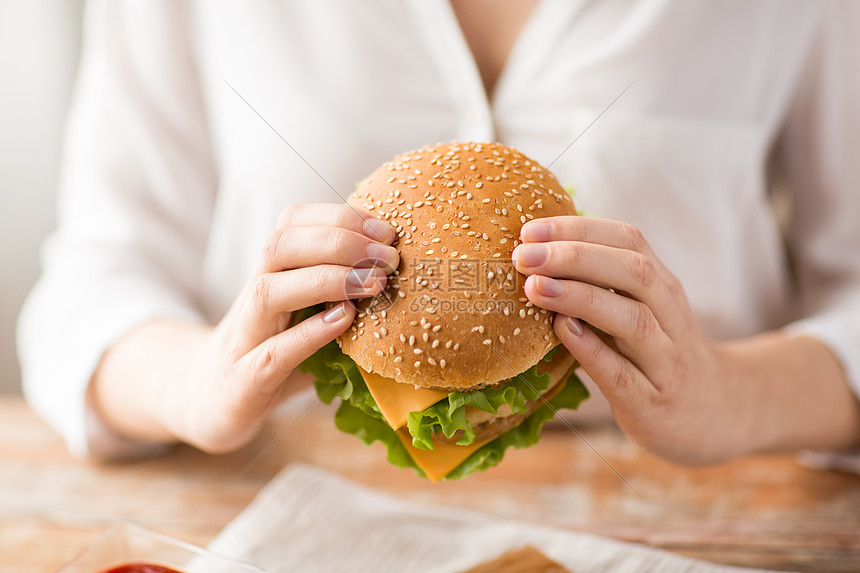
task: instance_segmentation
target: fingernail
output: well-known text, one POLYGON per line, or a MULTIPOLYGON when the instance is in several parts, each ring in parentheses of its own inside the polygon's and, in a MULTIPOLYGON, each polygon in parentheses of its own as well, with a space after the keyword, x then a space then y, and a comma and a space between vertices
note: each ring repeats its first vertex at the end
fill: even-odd
POLYGON ((324 313, 323 318, 324 323, 336 323, 346 315, 344 303, 339 303, 328 310, 324 313))
POLYGON ((537 284, 536 285, 538 293, 547 297, 555 297, 560 295, 564 289, 562 282, 553 278, 542 276, 540 276, 535 279, 537 284))
POLYGON ((378 243, 369 243, 366 250, 367 257, 374 265, 388 268, 392 271, 396 268, 399 259, 397 250, 392 247, 378 243))
POLYGON ((370 287, 377 281, 379 277, 384 276, 380 270, 376 268, 354 268, 349 271, 346 278, 348 284, 353 287, 363 290, 370 287))
POLYGON ((517 262, 521 265, 527 267, 533 267, 541 265, 546 262, 548 255, 548 250, 546 246, 541 244, 521 244, 516 249, 517 262))
POLYGON ((387 243, 393 234, 394 228, 384 221, 374 218, 369 218, 364 221, 363 228, 365 235, 376 241, 387 243))
POLYGON ((573 317, 568 316, 566 322, 567 327, 574 335, 581 336, 583 333, 583 327, 580 321, 573 317))
POLYGON ((553 229, 552 226, 552 222, 532 221, 522 227, 521 232, 521 240, 528 242, 545 242, 551 239, 553 229))

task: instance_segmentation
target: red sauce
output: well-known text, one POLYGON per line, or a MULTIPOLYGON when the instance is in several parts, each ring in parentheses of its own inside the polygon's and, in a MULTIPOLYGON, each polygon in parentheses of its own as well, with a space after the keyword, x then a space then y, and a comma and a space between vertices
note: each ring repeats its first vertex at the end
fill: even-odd
POLYGON ((142 563, 130 563, 108 569, 100 573, 182 573, 169 567, 152 564, 142 563))

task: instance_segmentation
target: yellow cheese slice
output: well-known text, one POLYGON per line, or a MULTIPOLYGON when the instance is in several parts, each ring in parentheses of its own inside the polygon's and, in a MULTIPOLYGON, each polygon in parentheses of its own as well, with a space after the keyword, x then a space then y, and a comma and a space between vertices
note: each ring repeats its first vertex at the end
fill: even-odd
POLYGON ((408 384, 399 383, 389 378, 359 368, 365 382, 385 419, 394 430, 398 429, 406 425, 408 413, 412 411, 422 411, 446 397, 448 392, 430 389, 418 388, 408 384))
POLYGON ((409 454, 415 462, 425 473, 430 481, 437 482, 458 466, 481 447, 494 438, 478 441, 466 446, 461 446, 442 442, 433 444, 434 450, 423 450, 412 446, 412 437, 406 428, 402 428, 396 431, 398 436, 409 454))
MULTIPOLYGON (((437 482, 453 470, 480 448, 494 439, 495 437, 475 441, 472 445, 463 446, 442 442, 433 442, 434 450, 423 450, 412 446, 412 437, 406 428, 399 428, 396 433, 414 462, 424 471, 430 481, 437 482)), ((558 384, 543 396, 543 400, 548 401, 557 395, 565 385, 564 381, 558 384)))

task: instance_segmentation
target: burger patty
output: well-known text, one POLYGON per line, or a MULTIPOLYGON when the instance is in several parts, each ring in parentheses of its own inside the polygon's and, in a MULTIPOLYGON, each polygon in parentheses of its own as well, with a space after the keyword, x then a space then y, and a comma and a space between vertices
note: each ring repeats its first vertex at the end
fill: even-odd
MULTIPOLYGON (((496 437, 518 426, 527 418, 545 403, 544 399, 540 398, 524 402, 528 410, 518 413, 512 413, 510 406, 506 404, 501 405, 497 414, 490 413, 471 406, 467 406, 467 419, 476 432, 475 440, 479 441, 496 437)), ((450 439, 441 433, 434 434, 433 441, 455 444, 462 437, 463 431, 458 430, 450 439)), ((560 381, 541 393, 542 397, 554 391, 562 381, 560 381)))

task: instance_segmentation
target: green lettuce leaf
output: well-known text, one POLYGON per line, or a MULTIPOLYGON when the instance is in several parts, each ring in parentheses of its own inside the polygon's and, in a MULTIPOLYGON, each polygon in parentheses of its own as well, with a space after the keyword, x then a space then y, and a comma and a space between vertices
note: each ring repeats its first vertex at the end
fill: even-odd
POLYGON ((394 430, 390 427, 386 421, 378 419, 353 406, 347 401, 342 401, 335 415, 335 426, 343 432, 353 434, 368 446, 375 441, 381 441, 387 450, 387 460, 395 466, 414 469, 419 476, 425 477, 425 473, 415 463, 394 430))
POLYGON ((339 397, 345 402, 371 417, 380 420, 385 421, 356 364, 349 356, 343 353, 335 341, 331 341, 299 365, 299 370, 311 374, 315 377, 314 384, 317 394, 324 403, 330 404, 335 397, 339 397))
POLYGON ((532 446, 539 441, 542 426, 553 418, 556 412, 561 409, 576 409, 580 403, 589 397, 588 391, 576 375, 571 374, 561 391, 538 409, 518 426, 503 434, 480 448, 447 475, 444 479, 449 480, 460 479, 473 473, 481 472, 498 464, 503 458, 505 451, 510 447, 520 449, 532 446))
MULTIPOLYGON (((415 463, 395 432, 384 419, 353 360, 342 352, 336 342, 332 341, 299 365, 299 370, 312 374, 315 378, 314 385, 321 400, 328 404, 336 397, 340 397, 342 401, 335 415, 335 425, 340 430, 354 435, 367 445, 379 440, 386 448, 388 461, 399 467, 411 467, 420 476, 425 477, 424 473, 415 463)), ((575 374, 571 374, 562 390, 518 426, 480 448, 443 479, 449 480, 462 478, 472 473, 483 471, 498 464, 508 447, 525 448, 538 442, 542 425, 552 418, 556 410, 563 408, 574 409, 588 397, 588 392, 575 374)), ((511 393, 521 393, 525 401, 530 390, 521 388, 501 389, 503 385, 494 390, 502 389, 499 396, 507 395, 512 407, 518 400, 511 393)), ((540 394, 539 384, 548 385, 547 375, 538 376, 529 377, 536 391, 540 394)), ((495 402, 501 403, 495 394, 490 394, 485 403, 479 398, 480 404, 491 408, 495 402)), ((460 393, 454 392, 441 402, 456 403, 451 401, 451 396, 460 393)), ((550 359, 555 348, 543 358, 550 359)))
MULTIPOLYGON (((413 447, 425 450, 433 450, 432 435, 440 432, 450 439, 458 430, 463 433, 456 443, 460 445, 470 445, 475 441, 476 432, 466 417, 466 406, 472 406, 486 412, 497 414, 500 406, 507 404, 514 413, 522 413, 528 410, 526 402, 537 400, 542 392, 548 388, 551 381, 550 373, 538 374, 536 364, 523 373, 495 387, 488 387, 475 392, 451 392, 446 399, 440 401, 421 412, 410 412, 407 417, 407 428, 413 439, 413 447)), ((544 356, 543 361, 550 361, 559 347, 555 347, 544 356)))
MULTIPOLYGON (((588 391, 575 374, 571 374, 562 390, 519 425, 480 448, 453 470, 445 476, 445 480, 461 479, 473 473, 477 473, 493 467, 502 461, 505 451, 511 447, 520 449, 532 446, 539 441, 541 428, 547 422, 562 408, 574 409, 589 396, 588 391)), ((395 432, 386 422, 368 415, 344 400, 335 415, 335 426, 342 431, 355 435, 367 445, 379 440, 386 448, 388 461, 397 467, 412 468, 421 478, 426 475, 415 463, 395 432)))

